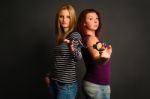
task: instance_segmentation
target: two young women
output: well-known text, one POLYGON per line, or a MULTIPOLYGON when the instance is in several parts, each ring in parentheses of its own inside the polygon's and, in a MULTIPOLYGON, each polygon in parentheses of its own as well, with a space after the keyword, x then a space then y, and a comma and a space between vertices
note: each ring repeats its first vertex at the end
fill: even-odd
POLYGON ((83 57, 87 70, 84 77, 84 81, 83 85, 86 96, 87 99, 109 99, 110 97, 110 68, 111 63, 110 61, 112 50, 112 49, 111 45, 107 45, 103 43, 99 37, 99 35, 101 27, 101 19, 99 14, 96 10, 92 9, 86 9, 81 12, 78 19, 77 28, 78 32, 73 32, 75 28, 76 22, 76 16, 75 9, 70 5, 63 5, 58 11, 56 18, 56 44, 57 44, 55 48, 55 66, 50 78, 52 79, 47 79, 48 84, 49 83, 51 82, 51 86, 55 95, 57 99, 75 99, 76 94, 77 90, 76 71, 75 69, 76 67, 77 60, 79 60, 83 57), (82 55, 81 52, 80 44, 78 39, 76 43, 74 43, 74 38, 80 38, 80 34, 81 32, 82 40, 84 47, 82 47, 82 55))

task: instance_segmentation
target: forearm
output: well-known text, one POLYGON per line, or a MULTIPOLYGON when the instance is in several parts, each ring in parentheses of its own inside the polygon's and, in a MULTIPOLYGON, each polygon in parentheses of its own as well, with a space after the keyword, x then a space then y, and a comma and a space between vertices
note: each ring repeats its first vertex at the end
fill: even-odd
POLYGON ((77 61, 82 59, 82 54, 80 49, 75 49, 72 53, 75 59, 76 61, 77 59, 77 61))

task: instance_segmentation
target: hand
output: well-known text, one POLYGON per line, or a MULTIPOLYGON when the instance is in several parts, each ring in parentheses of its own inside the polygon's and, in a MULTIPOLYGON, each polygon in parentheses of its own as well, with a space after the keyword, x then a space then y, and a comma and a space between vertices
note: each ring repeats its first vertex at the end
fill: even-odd
POLYGON ((108 60, 111 56, 112 52, 112 46, 110 45, 106 47, 105 48, 102 52, 101 50, 101 57, 104 58, 108 58, 108 60))
POLYGON ((75 48, 74 47, 74 41, 75 40, 71 41, 67 39, 64 39, 64 42, 68 44, 68 46, 72 53, 73 51, 74 53, 75 48))
POLYGON ((70 40, 66 39, 64 39, 64 42, 68 44, 70 43, 70 40))
POLYGON ((47 75, 45 78, 46 85, 49 87, 51 83, 51 81, 49 77, 47 75))

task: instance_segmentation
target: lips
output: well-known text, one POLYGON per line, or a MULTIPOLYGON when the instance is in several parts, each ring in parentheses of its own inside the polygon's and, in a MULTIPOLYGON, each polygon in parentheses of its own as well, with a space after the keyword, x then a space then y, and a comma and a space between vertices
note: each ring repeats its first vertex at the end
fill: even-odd
POLYGON ((66 23, 62 23, 62 25, 68 24, 66 23))
POLYGON ((94 25, 95 28, 99 27, 97 26, 99 25, 94 25))

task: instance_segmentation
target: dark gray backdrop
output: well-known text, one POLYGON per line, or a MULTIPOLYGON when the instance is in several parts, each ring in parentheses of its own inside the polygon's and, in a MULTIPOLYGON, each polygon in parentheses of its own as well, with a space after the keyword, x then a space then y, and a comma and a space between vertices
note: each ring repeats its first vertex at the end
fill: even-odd
MULTIPOLYGON (((0 3, 1 7, 1 15, 0 19, 1 23, 0 44, 0 55, 1 59, 0 66, 0 99, 8 99, 12 98, 19 99, 27 98, 38 99, 42 99, 46 98, 45 94, 47 90, 42 81, 43 80, 43 76, 47 69, 48 63, 48 59, 51 61, 48 57, 47 50, 51 50, 54 46, 54 39, 55 35, 54 30, 54 22, 55 16, 59 6, 63 4, 68 3, 72 4, 76 9, 78 15, 84 9, 89 8, 93 8, 99 11, 101 15, 102 19, 102 28, 101 35, 103 39, 106 43, 110 43, 113 47, 112 62, 112 81, 111 88, 112 90, 111 99, 145 99, 146 97, 150 97, 149 91, 150 85, 149 69, 150 61, 149 56, 150 52, 149 41, 149 25, 150 18, 149 9, 150 9, 148 0, 136 1, 138 0, 115 0, 111 1, 105 0, 56 0, 32 0, 28 1, 24 0, 18 0, 14 1, 4 1, 0 3)), ((77 99, 85 99, 81 89, 81 84, 82 78, 85 72, 83 60, 79 64, 77 71, 78 75, 79 89, 77 99)))

